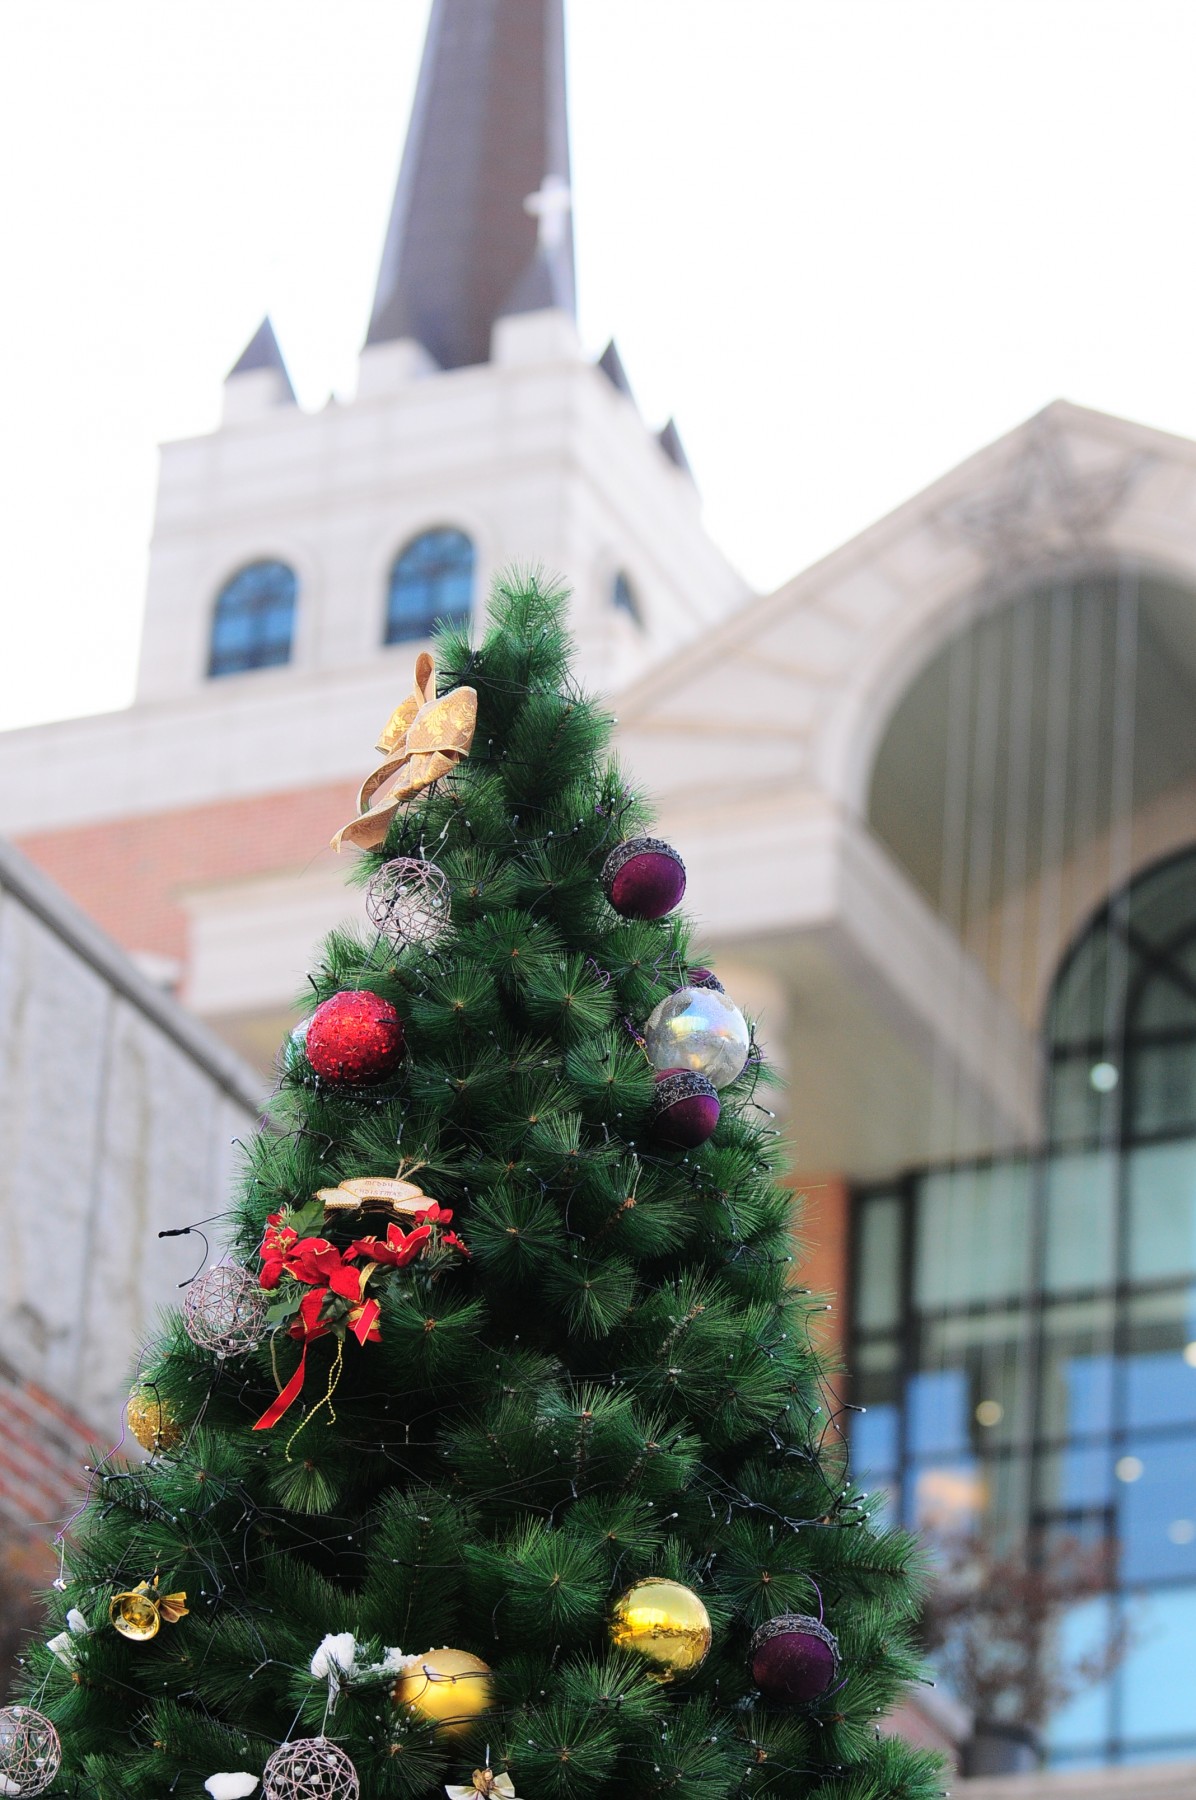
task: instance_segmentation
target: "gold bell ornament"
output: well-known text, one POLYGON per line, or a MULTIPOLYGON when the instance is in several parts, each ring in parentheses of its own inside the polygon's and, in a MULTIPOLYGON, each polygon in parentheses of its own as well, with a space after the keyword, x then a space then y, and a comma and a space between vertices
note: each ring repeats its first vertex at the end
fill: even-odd
POLYGON ((651 1678, 663 1684, 687 1677, 702 1665, 712 1645, 712 1631, 709 1615, 699 1596, 679 1582, 652 1576, 630 1586, 616 1602, 611 1616, 610 1637, 615 1648, 632 1652, 642 1659, 651 1678))
POLYGON ((161 1596, 156 1581, 141 1581, 134 1590, 114 1595, 109 1608, 110 1622, 121 1635, 136 1641, 148 1641, 157 1635, 163 1622, 173 1625, 188 1613, 185 1591, 161 1596))
POLYGON ((475 1720, 489 1709, 493 1700, 493 1682, 489 1666, 474 1654, 449 1647, 442 1647, 406 1659, 392 1693, 395 1704, 405 1707, 413 1718, 437 1728, 438 1735, 446 1738, 462 1735, 468 1731, 475 1720))

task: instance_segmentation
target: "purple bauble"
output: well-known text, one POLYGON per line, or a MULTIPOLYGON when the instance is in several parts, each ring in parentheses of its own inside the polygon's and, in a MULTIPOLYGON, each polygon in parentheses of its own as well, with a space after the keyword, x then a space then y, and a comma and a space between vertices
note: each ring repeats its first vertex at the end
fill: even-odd
POLYGON ((690 987, 712 990, 720 993, 725 992, 724 986, 715 974, 709 969, 700 966, 690 969, 686 985, 690 987))
POLYGON ((640 836, 621 843, 610 852, 602 869, 601 882, 609 903, 622 917, 646 920, 661 918, 677 906, 685 892, 686 879, 684 863, 676 851, 662 840, 640 836))
POLYGON ((837 1640, 821 1621, 805 1615, 782 1615, 768 1621, 757 1630, 752 1638, 750 1659, 751 1678, 768 1698, 809 1705, 830 1690, 838 1673, 840 1661, 837 1640))
POLYGON ((654 1134, 664 1143, 683 1149, 695 1148, 706 1141, 717 1127, 721 1109, 717 1091, 707 1077, 694 1071, 677 1068, 664 1071, 656 1076, 652 1121, 654 1134))

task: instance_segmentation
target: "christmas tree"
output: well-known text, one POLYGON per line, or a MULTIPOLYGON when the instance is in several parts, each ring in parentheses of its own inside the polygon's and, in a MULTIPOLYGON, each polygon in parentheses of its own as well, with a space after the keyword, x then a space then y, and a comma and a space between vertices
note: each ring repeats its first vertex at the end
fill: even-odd
POLYGON ((28 1647, 20 1702, 0 1715, 0 1793, 65 1796, 411 1800, 494 1795, 530 1800, 926 1799, 940 1786, 937 1762, 876 1731, 906 1682, 916 1678, 917 1549, 851 1484, 793 1253, 794 1198, 778 1180, 779 1138, 759 1097, 767 1074, 747 1023, 690 946, 681 858, 646 831, 646 808, 605 753, 610 720, 572 684, 561 594, 523 576, 498 585, 484 642, 447 629, 387 727, 356 818, 345 825, 373 929, 332 934, 313 978, 309 1017, 285 1046, 269 1122, 248 1151, 224 1260, 199 1278, 143 1354, 127 1417, 149 1460, 105 1459, 67 1536, 47 1636, 28 1647))

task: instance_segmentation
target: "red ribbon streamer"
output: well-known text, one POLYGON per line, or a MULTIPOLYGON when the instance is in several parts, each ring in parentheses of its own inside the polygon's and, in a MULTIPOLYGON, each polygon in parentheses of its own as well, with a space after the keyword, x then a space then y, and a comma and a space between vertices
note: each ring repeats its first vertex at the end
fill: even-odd
POLYGON ((260 1430, 272 1428, 300 1396, 304 1382, 308 1346, 305 1342, 298 1366, 290 1380, 267 1410, 256 1423, 253 1429, 260 1430))

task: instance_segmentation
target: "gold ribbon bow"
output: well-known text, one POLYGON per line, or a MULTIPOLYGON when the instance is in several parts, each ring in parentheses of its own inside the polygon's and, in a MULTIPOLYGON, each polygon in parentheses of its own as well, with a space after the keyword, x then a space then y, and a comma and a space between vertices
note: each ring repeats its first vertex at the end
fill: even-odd
POLYGON ((495 1776, 491 1769, 474 1770, 471 1784, 465 1785, 447 1785, 445 1790, 450 1800, 488 1800, 491 1796, 499 1800, 517 1800, 513 1782, 506 1772, 495 1776))
POLYGON ((445 774, 470 750, 476 725, 477 695, 473 688, 462 686, 437 699, 433 658, 424 651, 416 659, 414 691, 391 716, 376 746, 387 758, 363 782, 358 797, 359 816, 339 831, 331 842, 336 851, 346 841, 366 850, 382 844, 395 809, 404 801, 445 774))

